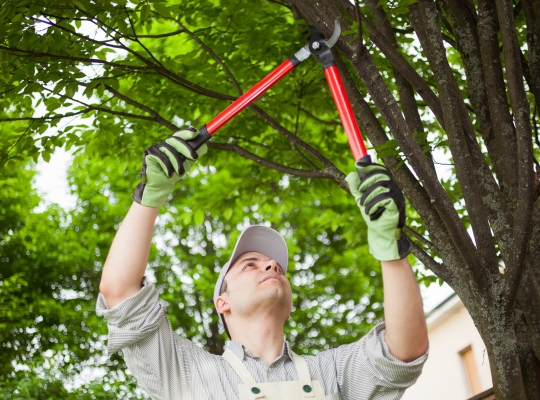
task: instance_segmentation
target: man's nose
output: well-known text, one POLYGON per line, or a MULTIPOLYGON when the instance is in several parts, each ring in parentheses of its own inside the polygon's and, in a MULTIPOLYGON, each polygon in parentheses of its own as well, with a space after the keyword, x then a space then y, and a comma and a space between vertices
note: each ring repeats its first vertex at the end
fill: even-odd
POLYGON ((271 260, 267 263, 269 263, 265 269, 266 271, 270 271, 271 270, 277 273, 278 273, 279 266, 278 266, 276 261, 272 260, 271 260))

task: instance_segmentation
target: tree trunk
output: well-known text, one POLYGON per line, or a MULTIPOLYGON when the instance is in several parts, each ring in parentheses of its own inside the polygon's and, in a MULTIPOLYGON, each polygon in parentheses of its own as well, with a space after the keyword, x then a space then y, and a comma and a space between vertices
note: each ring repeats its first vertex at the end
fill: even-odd
POLYGON ((534 352, 533 345, 525 316, 519 305, 516 305, 515 316, 515 328, 517 337, 518 351, 525 390, 528 400, 540 400, 540 362, 534 352))
POLYGON ((530 400, 527 396, 522 373, 518 347, 518 340, 514 328, 514 319, 508 317, 507 313, 502 310, 493 303, 490 307, 486 307, 483 311, 484 319, 482 327, 481 335, 486 346, 488 355, 490 362, 490 366, 495 393, 498 400, 530 400))

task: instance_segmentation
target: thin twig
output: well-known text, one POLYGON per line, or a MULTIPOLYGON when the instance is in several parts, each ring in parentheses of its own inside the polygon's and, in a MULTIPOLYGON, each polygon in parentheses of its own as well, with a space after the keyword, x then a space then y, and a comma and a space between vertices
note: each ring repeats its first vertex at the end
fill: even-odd
POLYGON ((442 36, 443 40, 450 44, 452 47, 459 51, 458 48, 458 46, 454 39, 453 39, 447 35, 443 33, 442 32, 442 36))
POLYGON ((282 151, 293 151, 293 149, 267 145, 268 144, 253 141, 244 137, 238 136, 231 136, 231 138, 244 141, 256 146, 259 146, 268 149, 282 151))
POLYGON ((0 122, 15 121, 42 121, 58 119, 79 115, 90 112, 92 110, 88 109, 84 109, 86 110, 81 110, 77 112, 68 113, 64 114, 56 114, 52 116, 46 117, 48 116, 40 117, 30 117, 10 118, 0 118, 0 122))
POLYGON ((405 225, 403 229, 408 233, 414 237, 414 238, 428 246, 432 251, 437 252, 436 246, 430 241, 426 239, 426 238, 415 231, 411 228, 409 226, 405 225))
POLYGON ((28 132, 35 121, 32 121, 25 131, 17 140, 6 153, 2 158, 0 161, 0 166, 3 165, 3 160, 4 162, 5 157, 8 157, 10 152, 13 150, 20 141, 28 132))
MULTIPOLYGON (((312 168, 314 169, 318 169, 307 157, 300 151, 294 143, 291 143, 292 147, 297 154, 312 168)), ((297 137, 298 135, 299 120, 300 112, 300 102, 299 100, 297 107, 297 113, 295 125, 295 129, 294 133, 297 137)), ((301 97, 302 89, 300 89, 300 96, 298 97, 301 97)))
POLYGON ((106 90, 107 90, 111 93, 116 97, 133 106, 138 108, 143 111, 144 111, 153 116, 155 121, 166 127, 174 132, 179 130, 179 128, 169 121, 159 115, 157 112, 150 108, 141 104, 134 100, 122 94, 110 86, 108 85, 104 85, 106 90))
POLYGON ((358 0, 355 0, 355 8, 357 23, 358 34, 358 38, 357 51, 361 58, 363 55, 363 28, 362 23, 361 12, 359 2, 358 0))
POLYGON ((325 170, 305 170, 293 168, 275 163, 254 154, 236 144, 232 144, 212 142, 208 142, 208 147, 211 148, 220 150, 236 152, 245 158, 252 160, 263 166, 291 175, 309 178, 327 178, 331 180, 333 179, 325 170))
POLYGON ((394 28, 392 28, 395 33, 403 34, 407 34, 412 33, 414 32, 414 28, 410 27, 412 28, 403 29, 392 27, 394 28))
POLYGON ((64 59, 74 61, 85 62, 93 64, 99 64, 112 66, 120 69, 137 70, 147 70, 152 68, 148 66, 134 66, 110 62, 98 59, 90 58, 78 57, 66 56, 48 53, 34 51, 10 47, 2 46, 0 44, 0 50, 5 50, 8 54, 13 55, 18 55, 16 53, 21 53, 31 55, 37 57, 48 57, 60 59, 64 59))
POLYGON ((285 7, 289 9, 291 8, 286 4, 281 2, 280 2, 276 0, 266 0, 272 3, 274 3, 285 7))
POLYGON ((135 40, 150 56, 159 66, 165 69, 165 68, 154 56, 147 47, 142 44, 138 38, 132 21, 126 6, 124 8, 126 14, 132 30, 135 40))
POLYGON ((331 125, 340 126, 341 124, 341 122, 335 121, 329 121, 323 120, 315 116, 306 110, 302 108, 300 108, 300 112, 301 111, 307 115, 307 116, 316 121, 322 124, 327 125, 331 125))
POLYGON ((194 40, 210 55, 214 58, 214 59, 222 68, 231 81, 237 92, 241 96, 243 92, 236 79, 232 73, 216 53, 192 32, 187 29, 179 20, 171 17, 166 17, 159 14, 155 12, 152 12, 164 18, 175 21, 178 25, 184 29, 187 34, 194 40))

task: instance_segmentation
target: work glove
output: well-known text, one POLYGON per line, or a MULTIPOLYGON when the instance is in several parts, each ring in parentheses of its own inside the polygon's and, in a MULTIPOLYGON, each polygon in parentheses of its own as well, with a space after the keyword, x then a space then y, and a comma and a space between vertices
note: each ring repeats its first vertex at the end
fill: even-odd
POLYGON ((174 186, 186 172, 190 170, 199 157, 203 155, 207 152, 207 147, 204 143, 196 152, 185 142, 198 136, 198 130, 194 128, 188 128, 175 133, 164 141, 162 141, 146 149, 143 154, 143 160, 141 172, 141 181, 137 186, 132 199, 143 206, 160 208, 165 203, 174 186))
POLYGON ((377 260, 384 261, 398 260, 407 256, 413 249, 408 237, 401 233, 406 221, 405 204, 405 199, 401 189, 393 179, 389 170, 382 165, 373 163, 368 155, 358 160, 356 164, 357 172, 350 173, 346 178, 351 192, 368 227, 368 235, 369 251, 377 260))

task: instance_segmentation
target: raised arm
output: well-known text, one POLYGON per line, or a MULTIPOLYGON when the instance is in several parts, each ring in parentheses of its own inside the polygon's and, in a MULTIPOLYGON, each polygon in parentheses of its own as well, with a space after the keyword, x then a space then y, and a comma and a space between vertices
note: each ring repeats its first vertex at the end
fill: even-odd
POLYGON ((200 156, 206 153, 207 148, 205 144, 196 152, 185 142, 199 135, 195 129, 190 129, 177 132, 166 140, 158 143, 145 150, 143 157, 142 180, 137 187, 133 196, 134 202, 119 229, 116 235, 105 263, 100 284, 100 291, 106 299, 108 308, 112 308, 125 299, 139 292, 149 256, 154 225, 159 209, 166 201, 174 186, 193 165, 200 156))
POLYGON ((421 296, 416 278, 406 257, 411 252, 411 245, 407 237, 401 233, 406 221, 405 199, 401 190, 386 167, 379 164, 372 163, 368 156, 356 162, 357 171, 346 176, 350 189, 368 227, 368 240, 370 253, 381 262, 384 286, 384 300, 386 327, 385 340, 392 355, 399 360, 407 362, 414 360, 424 354, 428 347, 427 327, 424 315, 421 296))
POLYGON ((147 207, 134 202, 119 229, 113 242, 105 263, 100 284, 100 291, 104 296, 110 308, 138 292, 141 286, 141 281, 144 275, 149 256, 154 224, 160 208, 147 207))
POLYGON ((407 362, 415 360, 427 351, 428 345, 427 327, 423 309, 422 299, 417 281, 408 260, 405 258, 400 260, 390 261, 381 261, 384 285, 384 312, 386 324, 385 340, 392 355, 399 360, 407 362))

